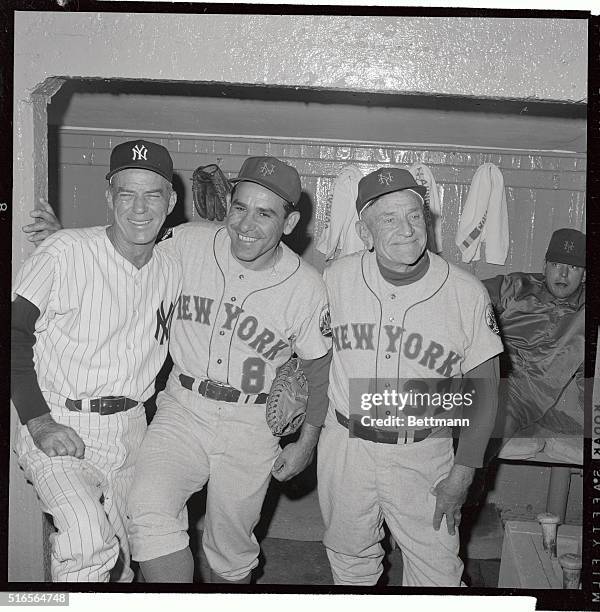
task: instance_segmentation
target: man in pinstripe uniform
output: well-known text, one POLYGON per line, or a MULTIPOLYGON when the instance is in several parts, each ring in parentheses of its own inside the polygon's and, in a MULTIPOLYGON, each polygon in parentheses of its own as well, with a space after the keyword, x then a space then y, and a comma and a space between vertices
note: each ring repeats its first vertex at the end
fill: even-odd
POLYGON ((143 402, 154 392, 154 380, 167 354, 170 325, 181 287, 180 263, 165 249, 154 248, 156 235, 177 201, 172 186, 172 161, 167 149, 155 143, 141 140, 119 144, 111 153, 107 202, 115 217, 111 226, 59 231, 47 239, 23 265, 13 287, 11 394, 21 422, 15 448, 27 479, 33 483, 44 511, 52 515, 57 532, 52 535, 51 571, 53 582, 131 581, 130 557, 124 522, 126 497, 132 480, 135 459, 147 426, 143 402))

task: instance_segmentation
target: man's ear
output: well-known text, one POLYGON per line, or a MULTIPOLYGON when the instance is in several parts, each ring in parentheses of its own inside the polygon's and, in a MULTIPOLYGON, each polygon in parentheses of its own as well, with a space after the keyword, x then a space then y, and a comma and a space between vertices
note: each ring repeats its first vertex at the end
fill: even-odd
POLYGON ((283 234, 288 235, 291 233, 299 221, 301 216, 299 211, 292 211, 286 218, 284 223, 283 234))
POLYGON ((177 194, 174 189, 172 191, 169 200, 167 215, 171 213, 175 206, 177 202, 177 194))
POLYGON ((363 220, 358 220, 355 224, 355 229, 358 235, 361 239, 364 244, 366 249, 370 251, 374 246, 374 242, 372 234, 367 225, 363 220))
POLYGON ((105 196, 107 203, 108 206, 110 210, 113 210, 113 204, 112 193, 110 187, 108 187, 105 191, 105 196))

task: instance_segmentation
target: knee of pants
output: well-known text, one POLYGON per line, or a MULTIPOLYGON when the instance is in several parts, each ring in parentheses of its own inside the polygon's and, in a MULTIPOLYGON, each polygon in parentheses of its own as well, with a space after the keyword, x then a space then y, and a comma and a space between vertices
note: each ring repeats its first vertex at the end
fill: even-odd
POLYGON ((249 538, 241 537, 232 537, 231 532, 229 535, 219 534, 219 542, 214 539, 215 534, 205 528, 203 536, 203 547, 206 558, 212 571, 227 581, 239 581, 245 578, 258 564, 258 558, 260 547, 253 533, 249 538))
POLYGON ((374 548, 368 555, 362 556, 349 555, 326 548, 327 555, 330 563, 334 584, 339 585, 349 585, 372 586, 376 584, 383 571, 383 550, 379 545, 378 549, 374 548))
POLYGON ((104 529, 99 526, 90 525, 89 537, 82 533, 79 524, 72 524, 66 529, 60 530, 50 536, 51 552, 51 573, 53 582, 109 582, 110 572, 117 562, 119 551, 119 543, 117 537, 111 529, 104 529))
POLYGON ((128 503, 127 522, 127 530, 132 557, 136 561, 145 561, 157 558, 186 548, 189 542, 187 509, 185 505, 177 514, 165 507, 137 497, 130 498, 128 503))

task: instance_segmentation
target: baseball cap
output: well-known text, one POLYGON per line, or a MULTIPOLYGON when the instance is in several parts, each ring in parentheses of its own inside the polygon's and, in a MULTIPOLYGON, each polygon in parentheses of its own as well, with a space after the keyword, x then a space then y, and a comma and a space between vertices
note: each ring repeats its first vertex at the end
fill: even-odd
POLYGON ((404 190, 409 190, 417 194, 424 203, 427 187, 417 184, 413 176, 408 170, 391 167, 392 168, 380 168, 363 177, 359 182, 358 187, 358 193, 356 204, 357 211, 359 218, 363 210, 375 199, 383 195, 394 192, 404 190))
POLYGON ((243 181, 247 181, 256 183, 272 191, 293 205, 297 205, 301 195, 301 186, 299 174, 296 169, 274 157, 250 157, 245 160, 236 178, 230 180, 231 184, 243 181))
POLYGON ((135 140, 122 143, 118 145, 112 150, 110 158, 110 169, 106 177, 107 180, 116 173, 122 170, 132 168, 145 169, 156 173, 160 175, 170 182, 172 182, 173 172, 173 164, 172 159, 167 149, 163 146, 156 143, 144 140, 135 140))
POLYGON ((549 243, 545 258, 548 261, 567 264, 585 268, 586 264, 585 234, 577 230, 570 228, 562 228, 554 232, 549 243))

